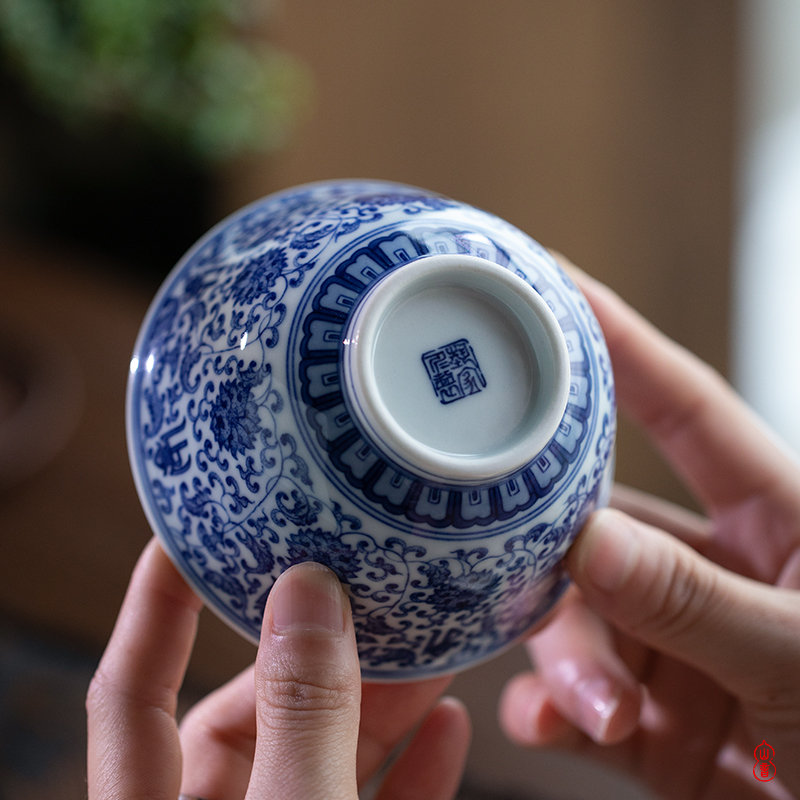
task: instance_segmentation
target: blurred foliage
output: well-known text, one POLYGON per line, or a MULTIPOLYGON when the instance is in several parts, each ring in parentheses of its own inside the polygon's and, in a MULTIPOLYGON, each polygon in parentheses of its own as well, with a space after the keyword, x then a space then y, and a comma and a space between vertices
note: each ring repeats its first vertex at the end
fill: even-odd
POLYGON ((272 12, 270 0, 0 0, 0 45, 36 100, 71 126, 85 130, 123 121, 148 129, 190 151, 203 160, 220 160, 245 151, 274 149, 283 144, 309 92, 310 80, 301 62, 252 33, 253 27, 263 27, 264 15, 272 12))

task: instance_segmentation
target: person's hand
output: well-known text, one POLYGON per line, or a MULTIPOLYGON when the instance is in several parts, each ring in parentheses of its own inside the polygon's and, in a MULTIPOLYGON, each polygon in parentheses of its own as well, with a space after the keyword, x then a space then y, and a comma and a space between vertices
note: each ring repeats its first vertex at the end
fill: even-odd
POLYGON ((180 796, 224 800, 280 798, 284 800, 357 800, 357 784, 375 774, 399 742, 422 720, 413 740, 390 769, 378 795, 381 800, 445 800, 456 795, 469 742, 469 721, 463 706, 453 699, 437 700, 450 678, 391 685, 362 684, 348 599, 333 573, 317 564, 294 565, 279 578, 269 595, 256 665, 190 709, 179 728, 175 717, 178 693, 192 647, 201 604, 154 541, 145 550, 134 573, 114 631, 88 692, 88 800, 132 799, 175 800, 180 796))
POLYGON ((663 798, 756 798, 800 795, 800 469, 716 372, 650 326, 611 291, 561 261, 588 297, 605 333, 614 367, 619 406, 644 428, 701 503, 707 518, 633 491, 618 490, 613 503, 618 509, 598 511, 590 518, 568 554, 568 567, 578 589, 572 590, 551 623, 527 642, 537 670, 517 676, 506 688, 499 707, 502 725, 512 739, 525 746, 552 745, 595 756, 633 775, 663 798), (774 750, 775 779, 756 780, 754 749, 765 740, 774 750))

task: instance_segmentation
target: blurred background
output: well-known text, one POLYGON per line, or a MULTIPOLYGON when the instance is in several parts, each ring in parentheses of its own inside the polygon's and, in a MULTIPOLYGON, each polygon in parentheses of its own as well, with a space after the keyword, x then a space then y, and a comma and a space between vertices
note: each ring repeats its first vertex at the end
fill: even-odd
MULTIPOLYGON (((0 536, 0 798, 85 798, 83 695, 110 631, 133 564, 150 533, 134 491, 124 440, 124 387, 135 336, 151 297, 175 261, 212 223, 252 199, 298 183, 326 178, 371 177, 424 186, 499 214, 610 285, 661 328, 731 378, 795 449, 800 450, 800 314, 800 5, 791 0, 505 0, 496 4, 472 0, 339 0, 0 0, 0 536)), ((520 751, 503 739, 495 722, 497 697, 505 681, 526 664, 520 649, 457 678, 454 689, 473 711, 475 736, 462 797, 475 799, 644 798, 648 795, 620 777, 555 753, 520 751)), ((252 659, 253 648, 206 614, 187 680, 186 702, 229 678, 252 659)), ((693 501, 637 430, 622 419, 618 450, 618 480, 693 507, 693 501)))

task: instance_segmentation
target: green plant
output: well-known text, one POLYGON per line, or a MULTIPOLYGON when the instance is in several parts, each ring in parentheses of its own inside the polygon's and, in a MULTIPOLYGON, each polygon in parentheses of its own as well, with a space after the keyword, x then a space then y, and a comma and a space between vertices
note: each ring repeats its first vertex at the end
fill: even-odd
MULTIPOLYGON (((274 149, 283 143, 308 92, 309 80, 300 61, 247 32, 254 24, 255 5, 245 0, 0 0, 0 40, 9 62, 20 75, 35 98, 74 127, 91 128, 123 121, 149 129, 208 160, 222 159, 246 150, 274 149)), ((257 13, 265 13, 263 0, 257 13)))

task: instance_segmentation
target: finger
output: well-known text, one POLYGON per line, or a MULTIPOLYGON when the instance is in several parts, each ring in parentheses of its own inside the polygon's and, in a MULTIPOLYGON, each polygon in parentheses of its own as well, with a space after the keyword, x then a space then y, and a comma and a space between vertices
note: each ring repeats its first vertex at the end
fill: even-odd
POLYGON ((670 535, 613 510, 602 510, 591 516, 568 553, 568 569, 589 605, 627 634, 708 674, 734 695, 759 704, 800 703, 794 693, 786 691, 796 685, 796 666, 800 657, 800 594, 750 580, 715 565, 670 535))
POLYGON ((411 683, 397 684, 364 683, 362 687, 362 704, 358 748, 357 772, 359 785, 370 779, 385 762, 390 755, 427 713, 453 680, 451 675, 411 683))
POLYGON ((175 713, 177 697, 192 647, 201 603, 184 582, 154 539, 145 549, 135 569, 112 636, 91 683, 87 697, 88 731, 88 792, 90 800, 136 797, 174 799, 180 789, 180 750, 175 713))
POLYGON ((534 672, 525 672, 512 678, 503 690, 499 705, 499 720, 501 727, 510 740, 524 747, 558 746, 565 748, 576 745, 585 736, 563 717, 553 702, 549 686, 540 675, 534 672))
POLYGON ((580 271, 561 256, 556 256, 589 300, 605 335, 614 368, 616 390, 621 407, 646 429, 674 467, 708 509, 718 508, 742 501, 754 495, 785 485, 786 473, 796 474, 797 467, 755 416, 718 373, 686 350, 662 334, 609 289, 580 271))
POLYGON ((471 735, 469 716, 463 704, 454 698, 443 698, 424 720, 410 744, 391 768, 377 796, 377 800, 450 800, 455 797, 460 785, 468 752, 471 735))
POLYGON ((358 734, 360 695, 360 670, 349 603, 335 574, 314 562, 295 565, 280 576, 270 592, 266 608, 255 674, 257 739, 252 773, 247 795, 252 800, 274 796, 287 800, 306 800, 311 797, 324 797, 333 800, 353 800, 357 797, 356 778, 356 749, 358 734))
POLYGON ((714 764, 722 742, 728 741, 732 720, 740 710, 738 702, 713 679, 683 662, 662 656, 654 661, 647 683, 647 693, 640 718, 640 734, 635 742, 640 746, 631 749, 617 766, 630 771, 665 797, 682 798, 698 796, 697 786, 706 786, 710 767, 714 764), (680 752, 681 769, 675 769, 674 756, 680 752))
MULTIPOLYGON (((616 743, 625 739, 637 728, 643 696, 642 687, 616 652, 613 638, 605 622, 596 616, 579 598, 566 604, 545 628, 530 638, 527 643, 539 676, 548 689, 550 701, 560 714, 596 742, 602 744, 616 743)), ((519 696, 521 686, 516 689, 519 696)))
POLYGON ((776 581, 776 585, 790 589, 800 589, 800 546, 798 546, 787 558, 776 581))
POLYGON ((210 798, 217 800, 241 800, 245 795, 250 778, 256 742, 256 730, 254 668, 250 667, 235 678, 202 700, 185 715, 180 726, 180 735, 183 754, 183 775, 180 793, 191 797, 210 798))
POLYGON ((615 483, 612 490, 610 505, 641 521, 670 533, 685 542, 699 552, 704 553, 711 542, 711 525, 709 519, 676 504, 650 494, 622 484, 615 483))

